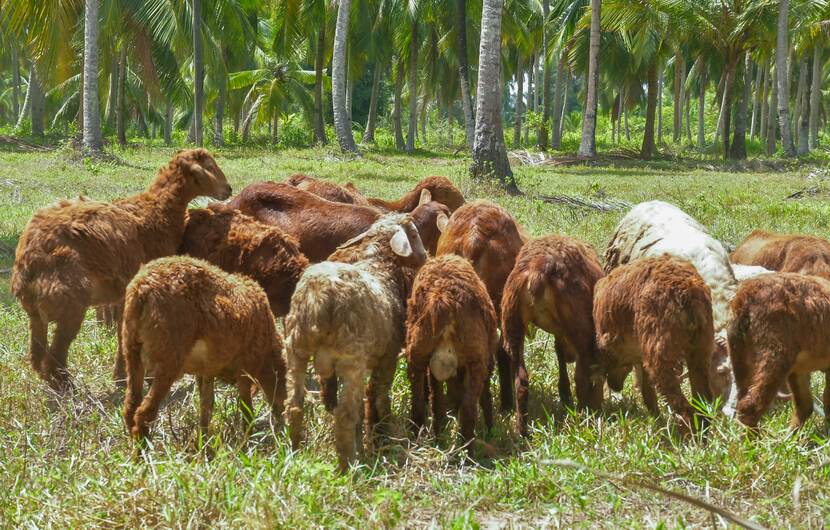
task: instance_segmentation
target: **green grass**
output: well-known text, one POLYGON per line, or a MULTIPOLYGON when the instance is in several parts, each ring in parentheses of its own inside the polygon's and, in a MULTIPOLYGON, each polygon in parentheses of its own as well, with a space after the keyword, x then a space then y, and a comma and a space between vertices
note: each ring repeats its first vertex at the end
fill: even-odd
MULTIPOLYGON (((121 394, 113 388, 109 367, 116 344, 113 334, 95 323, 91 312, 70 352, 70 366, 80 386, 73 399, 54 400, 29 368, 25 357, 27 326, 25 315, 8 292, 8 278, 17 238, 34 210, 58 199, 84 194, 104 200, 140 191, 173 150, 154 148, 116 152, 128 165, 77 163, 64 151, 45 153, 0 152, 0 466, 0 525, 9 527, 150 526, 309 527, 466 527, 489 526, 674 527, 723 526, 727 523, 703 510, 644 489, 599 477, 590 470, 635 477, 709 501, 769 527, 825 527, 830 525, 830 453, 823 421, 812 419, 803 431, 792 436, 786 429, 790 405, 778 404, 763 420, 763 436, 750 442, 737 425, 719 416, 705 441, 682 441, 673 434, 667 409, 659 420, 650 418, 630 388, 605 404, 603 413, 593 418, 564 411, 556 394, 556 366, 552 339, 540 332, 529 347, 532 435, 525 441, 510 434, 511 415, 499 415, 489 442, 497 448, 497 457, 470 462, 449 437, 413 443, 407 439, 408 392, 403 364, 397 374, 393 398, 397 436, 345 476, 337 475, 329 418, 315 398, 309 404, 307 441, 301 451, 292 454, 282 433, 272 434, 264 411, 249 442, 242 439, 233 390, 220 389, 209 452, 196 450, 196 405, 191 380, 185 377, 162 411, 148 459, 136 460, 120 416, 121 394), (560 460, 573 460, 585 469, 557 465, 560 460)), ((632 203, 654 198, 674 202, 706 225, 725 243, 735 244, 754 228, 830 235, 828 205, 822 194, 795 201, 784 198, 807 185, 808 166, 734 171, 717 163, 658 162, 648 165, 631 162, 619 166, 516 167, 519 184, 529 194, 564 194, 590 198, 600 195, 632 203)), ((512 198, 466 180, 467 158, 424 152, 409 158, 389 152, 369 152, 359 159, 341 161, 335 150, 267 151, 238 149, 218 152, 218 160, 236 190, 257 180, 279 180, 293 172, 305 172, 340 182, 353 181, 369 195, 396 197, 425 175, 444 174, 456 181, 470 198, 488 198, 506 206, 532 235, 562 233, 586 240, 602 252, 623 211, 604 213, 548 204, 532 198, 512 198)))

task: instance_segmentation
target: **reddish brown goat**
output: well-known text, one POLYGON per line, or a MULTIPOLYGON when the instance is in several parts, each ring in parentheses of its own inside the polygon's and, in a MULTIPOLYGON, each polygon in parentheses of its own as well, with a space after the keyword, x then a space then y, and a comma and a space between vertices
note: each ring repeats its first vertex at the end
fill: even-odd
MULTIPOLYGON (((737 417, 746 426, 756 430, 760 418, 769 406, 783 382, 787 381, 793 396, 794 408, 790 425, 794 429, 801 428, 814 410, 809 378, 812 371, 830 371, 830 330, 826 324, 830 319, 830 282, 820 277, 791 273, 765 274, 742 282, 731 305, 732 317, 728 330, 729 348, 738 392, 737 417)), ((825 415, 830 411, 830 389, 826 386, 823 392, 825 415)))
POLYGON ((693 265, 687 261, 664 255, 656 258, 641 258, 613 270, 596 284, 593 311, 598 346, 600 350, 600 369, 613 390, 620 391, 629 372, 635 367, 642 370, 641 391, 647 408, 656 417, 659 413, 655 388, 665 397, 673 411, 681 417, 685 427, 693 430, 704 425, 705 418, 697 414, 681 391, 682 361, 686 362, 693 396, 710 402, 713 395, 710 387, 709 368, 713 346, 713 316, 709 289, 693 265))
POLYGON ((181 255, 153 260, 138 272, 127 288, 123 322, 123 351, 127 364, 127 388, 124 405, 124 417, 128 431, 139 441, 148 438, 150 424, 155 420, 160 405, 173 383, 186 373, 197 375, 200 398, 200 430, 206 435, 211 418, 214 399, 214 379, 219 378, 237 386, 243 413, 251 420, 253 383, 258 385, 271 406, 274 419, 280 421, 286 393, 282 344, 265 294, 255 281, 241 275, 229 274, 202 260, 181 255), (142 394, 146 372, 153 375, 153 383, 145 399, 142 394))
POLYGON ((203 259, 230 273, 241 273, 255 280, 266 291, 273 314, 279 317, 287 315, 291 297, 298 281, 308 264, 307 258, 301 254, 297 240, 276 227, 269 226, 237 211, 220 211, 214 208, 190 210, 180 253, 203 259))
POLYGON ((432 399, 433 429, 438 435, 446 424, 443 381, 453 388, 452 393, 460 398, 460 431, 464 442, 473 440, 476 417, 476 404, 480 402, 488 432, 493 426, 492 400, 489 381, 498 344, 497 323, 495 310, 483 283, 467 260, 456 255, 445 255, 428 260, 415 278, 407 311, 407 338, 406 351, 409 377, 412 389, 412 421, 416 434, 425 424, 425 387, 428 372, 432 399))
POLYGON ((433 200, 447 206, 453 212, 462 206, 465 202, 463 195, 459 189, 447 178, 442 176, 430 176, 423 179, 411 190, 398 199, 389 201, 377 198, 369 198, 368 201, 370 205, 385 211, 410 212, 417 208, 423 190, 429 190, 433 200))
POLYGON ((341 186, 335 183, 319 179, 303 174, 295 174, 290 176, 286 179, 286 183, 330 201, 341 203, 369 206, 369 201, 353 185, 349 186, 341 186))
MULTIPOLYGON (((226 204, 225 208, 236 209, 264 223, 279 227, 299 240, 300 251, 313 263, 324 261, 342 244, 367 230, 382 215, 376 208, 332 202, 284 183, 264 183, 248 185, 239 194, 226 204)), ((426 236, 444 225, 443 217, 447 216, 447 210, 442 205, 430 204, 428 194, 423 194, 424 204, 412 214, 419 232, 425 235, 425 239, 431 239, 426 236)), ((427 251, 434 252, 436 247, 430 247, 427 251)))
POLYGON ((586 244, 566 236, 551 235, 529 241, 523 246, 505 286, 501 308, 502 327, 506 349, 513 362, 516 391, 516 428, 522 434, 527 435, 528 375, 524 360, 524 340, 530 324, 554 334, 559 368, 559 393, 561 401, 569 406, 572 402, 570 385, 566 362, 576 362, 576 393, 581 406, 599 409, 602 401, 602 386, 591 382, 591 368, 598 360, 592 311, 594 285, 604 275, 596 252, 586 244))
MULTIPOLYGON (((476 201, 462 206, 453 213, 446 228, 439 239, 436 255, 454 254, 467 258, 471 263, 484 284, 496 310, 500 312, 502 294, 506 281, 514 266, 516 259, 526 238, 516 221, 505 209, 488 201, 476 201)), ((510 357, 501 344, 497 356, 500 386, 501 410, 508 411, 513 408, 513 375, 510 357)))
POLYGON ((174 254, 182 241, 187 204, 201 194, 224 200, 231 194, 231 187, 212 156, 204 148, 179 152, 161 169, 148 189, 140 194, 111 202, 84 200, 62 201, 55 205, 38 210, 30 220, 19 240, 11 280, 11 289, 30 318, 29 354, 33 368, 56 388, 64 388, 70 383, 67 368, 67 351, 79 330, 88 306, 118 304, 122 301, 127 284, 143 264, 158 257, 174 254), (47 326, 52 321, 58 323, 50 344, 47 339, 47 326))
POLYGON ((815 275, 830 279, 830 242, 822 238, 809 235, 783 234, 776 234, 759 230, 755 230, 736 248, 731 257, 732 262, 741 264, 762 266, 770 270, 815 275))

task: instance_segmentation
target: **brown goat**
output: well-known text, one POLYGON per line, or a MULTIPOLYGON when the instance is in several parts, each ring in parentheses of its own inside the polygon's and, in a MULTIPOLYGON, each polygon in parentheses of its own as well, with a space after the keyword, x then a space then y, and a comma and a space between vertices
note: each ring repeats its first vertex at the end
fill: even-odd
POLYGON ((425 388, 428 371, 432 401, 434 432, 440 433, 446 423, 443 382, 454 388, 453 393, 460 398, 460 431, 464 442, 473 440, 477 415, 476 404, 480 402, 488 432, 493 427, 492 399, 489 380, 498 346, 497 320, 495 310, 483 283, 467 260, 456 255, 445 255, 428 260, 415 278, 407 310, 407 335, 406 350, 409 377, 412 390, 412 421, 416 434, 425 424, 425 388))
POLYGON ((369 206, 369 201, 353 185, 341 186, 335 183, 319 179, 303 174, 295 174, 290 176, 286 179, 286 183, 332 202, 369 206))
POLYGON ((230 273, 241 273, 254 279, 266 291, 273 314, 278 317, 287 314, 291 296, 301 275, 308 265, 308 259, 300 253, 296 239, 275 227, 263 224, 237 211, 222 211, 215 208, 190 210, 180 253, 203 259, 230 273))
POLYGON ((175 381, 185 373, 197 375, 200 398, 200 430, 206 435, 211 420, 214 398, 213 389, 214 379, 219 378, 237 386, 241 408, 250 421, 252 410, 252 384, 258 385, 272 408, 273 418, 280 420, 285 394, 285 365, 282 356, 282 344, 265 294, 256 282, 242 275, 229 274, 202 260, 181 256, 156 259, 144 266, 130 283, 126 292, 123 324, 123 351, 127 366, 127 387, 124 406, 124 417, 128 431, 140 442, 149 436, 149 425, 157 417, 159 406, 175 381), (145 373, 153 374, 153 382, 146 398, 142 397, 145 373))
POLYGON ((364 418, 368 435, 391 414, 390 391, 399 353, 404 344, 406 299, 416 270, 426 261, 426 254, 410 215, 390 214, 382 217, 366 232, 344 244, 328 261, 310 266, 303 275, 292 298, 290 310, 285 322, 288 369, 288 404, 285 414, 293 447, 298 448, 302 436, 306 370, 309 361, 313 358, 315 371, 322 380, 343 379, 342 398, 334 410, 335 441, 341 471, 347 467, 355 455, 356 429, 359 425, 360 409, 365 404, 364 418), (368 375, 370 380, 367 388, 364 382, 368 375))
POLYGON ((232 193, 224 174, 206 149, 182 150, 159 172, 151 186, 143 193, 109 203, 89 200, 67 201, 37 211, 27 225, 18 243, 11 281, 11 289, 29 316, 29 353, 33 368, 56 388, 64 388, 70 383, 67 368, 67 349, 79 331, 86 309, 91 306, 121 303, 128 282, 143 264, 155 258, 176 253, 182 240, 187 203, 199 195, 206 195, 219 199, 226 199, 232 193), (51 343, 47 342, 47 325, 54 320, 57 324, 51 343))
POLYGON ((417 207, 423 190, 428 190, 433 200, 447 206, 453 212, 464 204, 465 200, 461 192, 448 178, 441 176, 431 176, 423 179, 410 191, 397 200, 389 201, 377 198, 367 198, 370 205, 386 212, 411 212, 417 207))
MULTIPOLYGON (((462 206, 452 214, 444 232, 439 239, 436 255, 455 254, 468 259, 484 283, 496 310, 500 312, 502 294, 506 281, 514 266, 516 259, 526 238, 516 221, 505 209, 489 201, 476 201, 462 206)), ((501 410, 508 411, 513 408, 513 378, 511 360, 502 344, 498 351, 497 358, 500 386, 501 410)))
MULTIPOLYGON (((300 251, 313 263, 324 261, 342 244, 367 230, 381 215, 377 208, 332 202, 284 183, 264 183, 248 185, 239 194, 226 204, 225 208, 236 209, 264 223, 279 227, 299 240, 300 251)), ((448 212, 439 205, 429 205, 430 196, 428 192, 422 195, 422 212, 413 212, 414 219, 423 224, 416 224, 419 232, 428 233, 445 224, 444 218, 448 212)), ((434 253, 434 247, 426 249, 434 253)))
POLYGON ((830 242, 823 238, 807 235, 785 234, 776 234, 759 230, 755 230, 738 246, 731 256, 731 261, 741 264, 761 266, 769 270, 815 275, 830 280, 830 242))
MULTIPOLYGON (((760 418, 769 406, 783 382, 787 381, 793 396, 794 408, 790 425, 794 429, 801 428, 814 410, 810 384, 811 371, 830 371, 830 332, 826 323, 830 320, 830 282, 820 277, 793 273, 776 273, 759 276, 742 282, 731 305, 732 317, 728 330, 729 348, 738 391, 737 418, 746 426, 756 430, 760 418)), ((825 415, 830 411, 830 388, 825 386, 824 397, 825 415)))
POLYGON ((692 430, 704 425, 705 417, 698 416, 699 423, 695 422, 695 411, 681 391, 682 361, 686 362, 693 396, 711 402, 712 394, 709 378, 709 365, 713 348, 713 317, 710 291, 691 262, 664 255, 656 258, 641 258, 613 270, 596 284, 593 313, 600 356, 600 367, 613 391, 620 391, 629 372, 634 366, 642 370, 641 391, 647 408, 656 417, 659 412, 654 386, 666 399, 672 410, 682 418, 684 425, 692 430))
POLYGON ((516 391, 516 427, 521 434, 527 435, 528 375, 524 360, 524 340, 530 324, 554 334, 559 370, 559 395, 563 403, 572 405, 571 391, 566 362, 576 362, 576 393, 581 406, 599 409, 602 401, 602 386, 591 382, 591 368, 598 360, 592 311, 594 285, 604 275, 596 252, 586 244, 565 236, 551 235, 527 242, 522 248, 505 285, 501 308, 502 327, 506 349, 513 362, 516 391))

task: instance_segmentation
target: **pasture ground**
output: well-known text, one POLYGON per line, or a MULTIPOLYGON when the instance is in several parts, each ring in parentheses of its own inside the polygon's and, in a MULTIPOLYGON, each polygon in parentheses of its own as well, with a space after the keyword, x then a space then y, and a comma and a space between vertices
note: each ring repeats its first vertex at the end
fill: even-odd
MULTIPOLYGON (((7 290, 16 240, 35 209, 78 193, 105 200, 141 191, 173 150, 141 147, 116 152, 125 164, 74 162, 65 150, 46 153, 0 152, 0 526, 7 527, 377 527, 725 527, 727 521, 704 510, 632 484, 644 480, 701 499, 769 527, 827 527, 830 523, 830 447, 824 422, 815 416, 798 435, 787 432, 790 404, 780 404, 763 419, 763 437, 748 441, 739 426, 719 416, 705 441, 682 441, 672 433, 669 413, 652 420, 631 388, 605 404, 603 413, 593 418, 563 410, 557 395, 553 340, 540 332, 529 347, 532 435, 525 441, 510 434, 511 415, 497 415, 496 429, 487 440, 498 449, 494 459, 466 460, 451 436, 414 444, 407 439, 408 387, 402 362, 396 379, 393 400, 398 436, 347 475, 338 476, 328 416, 316 399, 309 399, 307 444, 292 454, 282 433, 272 434, 264 409, 249 441, 244 443, 231 389, 220 386, 209 451, 196 450, 197 405, 192 382, 185 378, 162 411, 148 459, 136 461, 120 415, 121 395, 110 382, 115 335, 96 323, 91 312, 70 352, 70 365, 79 387, 73 398, 55 400, 35 377, 26 360, 27 318, 7 290), (597 475, 595 471, 630 477, 626 483, 597 475)), ((715 236, 733 246, 754 228, 830 236, 827 181, 816 177, 810 164, 788 165, 776 160, 737 168, 699 161, 663 161, 650 164, 623 162, 600 165, 516 167, 519 184, 528 195, 556 194, 633 203, 656 198, 675 203, 709 227, 715 236), (815 191, 793 201, 784 198, 807 187, 815 191)), ((229 149, 216 157, 236 190, 257 180, 279 180, 296 171, 344 182, 351 180, 370 196, 397 197, 425 175, 444 174, 456 181, 470 198, 489 198, 507 207, 533 236, 557 231, 586 240, 602 252, 624 210, 606 212, 546 203, 530 197, 513 198, 467 180, 468 159, 433 152, 410 157, 370 150, 360 159, 342 161, 333 150, 271 151, 229 149)), ((824 382, 813 380, 817 396, 824 382)))

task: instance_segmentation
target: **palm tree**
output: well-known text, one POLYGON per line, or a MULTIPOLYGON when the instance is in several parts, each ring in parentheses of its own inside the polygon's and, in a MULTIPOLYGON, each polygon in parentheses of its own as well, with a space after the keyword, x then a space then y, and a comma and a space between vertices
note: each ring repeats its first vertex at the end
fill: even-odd
POLYGON ((780 0, 777 30, 776 51, 776 65, 778 98, 777 102, 780 132, 785 156, 792 157, 796 155, 790 127, 789 100, 789 90, 790 78, 788 66, 789 45, 788 30, 789 0, 780 0))
POLYGON ((194 115, 193 122, 195 143, 199 146, 203 145, 203 116, 204 66, 202 52, 202 27, 201 0, 192 0, 192 23, 193 45, 194 83, 194 115))
POLYGON ((600 44, 600 14, 601 0, 591 0, 591 18, 589 59, 587 79, 587 91, 585 109, 583 116, 583 126, 581 142, 578 152, 578 156, 591 157, 596 157, 596 117, 598 100, 597 96, 599 73, 598 59, 600 44))
POLYGON ((468 60, 466 0, 456 0, 456 29, 458 33, 457 40, 457 51, 459 66, 459 71, 462 109, 464 114, 465 124, 465 130, 468 149, 473 149, 475 129, 475 120, 472 106, 470 88, 468 60))
POLYGON ((511 195, 519 193, 507 156, 501 120, 501 83, 493 80, 500 80, 501 40, 501 21, 504 0, 484 0, 481 22, 481 37, 479 57, 479 72, 476 101, 476 123, 471 174, 474 178, 496 178, 511 195))
POLYGON ((339 144, 343 151, 356 153, 357 149, 351 129, 351 122, 348 117, 346 105, 346 57, 351 0, 339 0, 335 32, 332 65, 332 94, 335 128, 339 144))
POLYGON ((99 0, 85 0, 84 43, 84 62, 83 77, 84 81, 83 100, 83 145, 86 150, 95 153, 100 152, 103 144, 101 135, 99 102, 98 93, 98 75, 99 57, 98 50, 99 20, 98 16, 99 10, 99 0))

